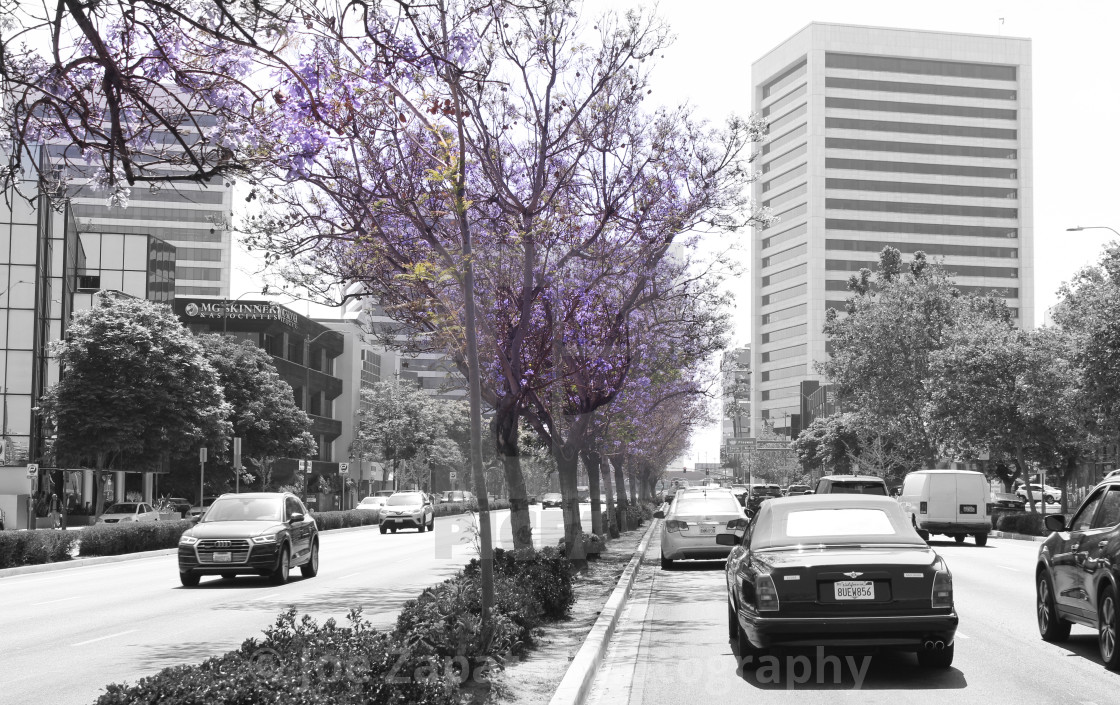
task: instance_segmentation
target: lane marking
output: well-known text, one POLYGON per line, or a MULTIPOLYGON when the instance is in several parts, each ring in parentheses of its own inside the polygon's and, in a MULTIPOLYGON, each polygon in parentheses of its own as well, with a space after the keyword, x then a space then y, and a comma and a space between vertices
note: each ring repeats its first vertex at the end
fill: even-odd
POLYGON ((101 637, 73 644, 72 645, 73 647, 77 647, 125 635, 138 631, 137 629, 133 629, 122 632, 101 637))
POLYGON ((997 567, 1015 572, 1022 572, 1022 570, 1020 569, 1007 566, 1003 565, 998 565, 997 563, 997 567))
POLYGON ((341 580, 359 575, 366 571, 360 571, 358 572, 357 572, 338 577, 338 578, 335 579, 341 580))
POLYGON ((250 602, 254 602, 261 601, 273 598, 273 595, 266 594, 260 597, 254 598, 246 601, 250 602))
POLYGON ((70 597, 64 598, 41 602, 35 603, 30 606, 34 606, 47 605, 66 601, 78 599, 80 596, 74 596, 70 597))

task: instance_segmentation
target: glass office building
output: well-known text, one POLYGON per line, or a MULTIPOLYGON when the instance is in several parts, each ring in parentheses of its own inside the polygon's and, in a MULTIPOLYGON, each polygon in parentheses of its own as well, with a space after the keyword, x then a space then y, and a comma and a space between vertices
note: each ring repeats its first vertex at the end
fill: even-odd
POLYGON ((849 276, 865 267, 875 270, 879 253, 887 244, 901 250, 907 260, 918 249, 946 265, 962 291, 1002 295, 1024 327, 1033 321, 1033 273, 1031 43, 1026 39, 812 23, 752 64, 753 109, 769 121, 770 129, 757 163, 762 174, 753 187, 755 202, 769 207, 778 218, 770 227, 756 230, 752 239, 752 435, 766 422, 788 434, 802 409, 802 381, 827 382, 816 372, 814 364, 827 358, 823 328, 828 307, 843 311, 849 276))

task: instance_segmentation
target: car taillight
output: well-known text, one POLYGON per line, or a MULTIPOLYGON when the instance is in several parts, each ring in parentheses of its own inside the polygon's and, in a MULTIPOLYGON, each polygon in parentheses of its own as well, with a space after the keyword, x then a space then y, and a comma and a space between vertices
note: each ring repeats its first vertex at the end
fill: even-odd
POLYGON ((935 574, 931 596, 931 606, 934 608, 952 608, 953 604, 953 592, 951 575, 941 562, 939 569, 935 574))
POLYGON ((678 520, 668 520, 666 523, 666 529, 671 532, 675 532, 680 531, 687 530, 688 526, 687 522, 678 520))
POLYGON ((743 519, 735 519, 728 522, 727 527, 728 529, 733 531, 746 528, 747 524, 747 520, 743 519))
POLYGON ((920 502, 919 508, 919 512, 922 514, 926 514, 927 512, 927 502, 922 501, 924 502, 920 502))
POLYGON ((758 611, 777 611, 779 608, 779 599, 775 584, 772 578, 769 574, 758 575, 755 582, 756 604, 758 611))

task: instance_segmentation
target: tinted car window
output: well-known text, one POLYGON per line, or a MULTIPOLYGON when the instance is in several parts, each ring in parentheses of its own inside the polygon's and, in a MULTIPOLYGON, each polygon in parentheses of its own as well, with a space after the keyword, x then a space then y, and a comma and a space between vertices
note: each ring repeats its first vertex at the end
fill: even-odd
POLYGON ((1082 531, 1091 528, 1094 515, 1101 501, 1104 494, 1103 488, 1092 495, 1085 503, 1069 524, 1071 530, 1082 531))
POLYGON ((118 504, 114 504, 103 513, 112 514, 131 514, 136 512, 138 505, 134 503, 122 503, 118 504))
POLYGON ((1110 527, 1120 524, 1120 487, 1112 487, 1104 496, 1102 501, 1100 510, 1097 515, 1092 524, 1092 528, 1103 528, 1110 527))
POLYGON ((885 496, 888 494, 884 485, 880 483, 868 482, 834 482, 828 492, 838 494, 865 494, 885 496))
POLYGON ((204 516, 203 521, 207 523, 218 521, 253 521, 270 520, 274 521, 280 519, 280 504, 276 499, 260 498, 231 498, 215 501, 204 516))

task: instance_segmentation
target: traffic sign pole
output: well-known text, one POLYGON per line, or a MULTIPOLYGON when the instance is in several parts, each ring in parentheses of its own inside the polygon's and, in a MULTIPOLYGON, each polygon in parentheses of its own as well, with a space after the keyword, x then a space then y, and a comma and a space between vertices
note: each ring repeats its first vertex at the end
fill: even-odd
POLYGON ((204 479, 205 465, 207 458, 207 449, 203 447, 199 449, 200 471, 200 491, 199 498, 200 518, 205 508, 204 501, 204 479))

